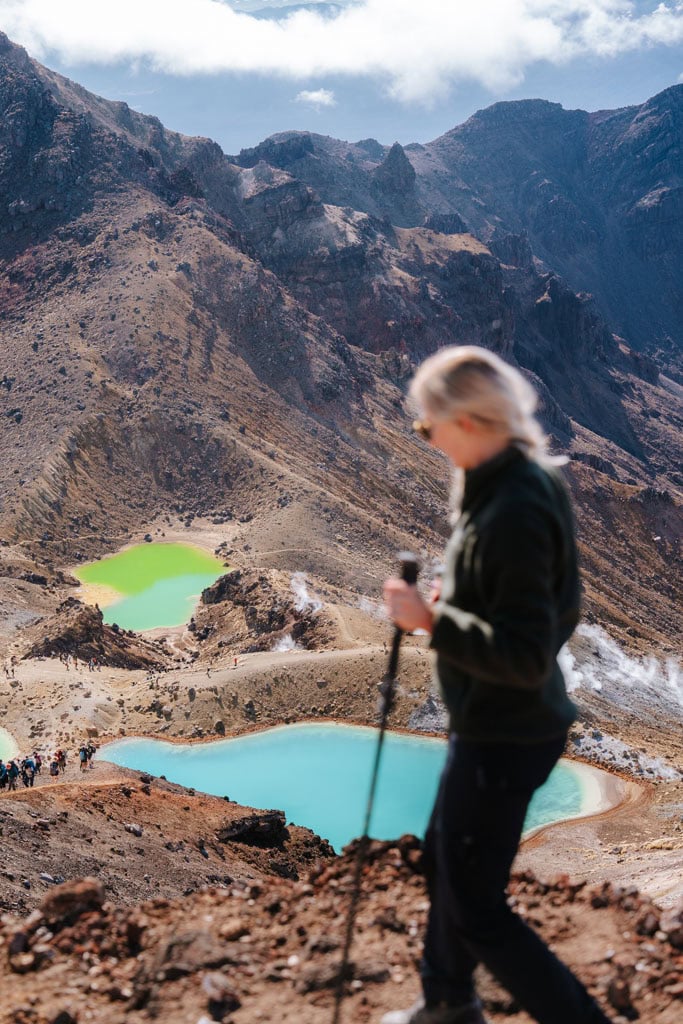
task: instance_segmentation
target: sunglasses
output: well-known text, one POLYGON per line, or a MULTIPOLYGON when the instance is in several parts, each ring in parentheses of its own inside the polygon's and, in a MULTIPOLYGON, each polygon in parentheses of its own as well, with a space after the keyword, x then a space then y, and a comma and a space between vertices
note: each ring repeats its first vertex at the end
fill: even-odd
POLYGON ((418 434, 421 438, 427 442, 431 440, 433 429, 433 425, 429 421, 417 419, 413 421, 412 426, 413 431, 418 434))
MULTIPOLYGON (((434 429, 434 424, 428 420, 415 419, 412 424, 412 428, 415 433, 428 443, 432 440, 434 429)), ((495 427, 498 421, 474 412, 467 412, 469 419, 478 423, 485 427, 490 429, 495 427)), ((449 422, 459 425, 461 421, 458 419, 444 421, 449 422)))

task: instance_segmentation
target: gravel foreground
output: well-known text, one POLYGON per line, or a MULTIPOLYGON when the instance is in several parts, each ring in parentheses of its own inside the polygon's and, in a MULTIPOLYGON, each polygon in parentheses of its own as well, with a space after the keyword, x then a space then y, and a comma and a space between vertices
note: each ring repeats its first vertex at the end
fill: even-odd
MULTIPOLYGON (((128 909, 106 902, 102 884, 92 877, 50 888, 39 908, 23 919, 5 914, 0 925, 1 1024, 117 1024, 159 1020, 169 1024, 276 1021, 318 1024, 331 1019, 355 855, 353 845, 339 858, 319 863, 305 880, 263 879, 226 888, 208 887, 181 900, 157 898, 128 909)), ((683 905, 663 911, 634 889, 570 882, 566 875, 543 883, 529 871, 514 875, 509 898, 520 912, 576 971, 617 1023, 638 1019, 645 1024, 677 1024, 683 1009, 683 905)), ((378 1021, 383 1011, 409 1003, 414 997, 427 903, 417 840, 407 835, 395 844, 372 842, 363 877, 363 888, 342 1019, 348 1022, 378 1021)), ((491 979, 482 974, 479 987, 492 1024, 521 1024, 530 1020, 491 979)))

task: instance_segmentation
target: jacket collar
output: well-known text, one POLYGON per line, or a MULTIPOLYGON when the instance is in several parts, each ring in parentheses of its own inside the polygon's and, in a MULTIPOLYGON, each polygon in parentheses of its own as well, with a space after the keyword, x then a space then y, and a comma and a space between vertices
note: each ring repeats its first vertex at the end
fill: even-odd
POLYGON ((477 499, 480 495, 494 485, 496 479, 509 467, 526 458, 524 454, 518 447, 511 445, 492 458, 472 469, 465 471, 464 491, 462 505, 463 511, 469 508, 477 499))

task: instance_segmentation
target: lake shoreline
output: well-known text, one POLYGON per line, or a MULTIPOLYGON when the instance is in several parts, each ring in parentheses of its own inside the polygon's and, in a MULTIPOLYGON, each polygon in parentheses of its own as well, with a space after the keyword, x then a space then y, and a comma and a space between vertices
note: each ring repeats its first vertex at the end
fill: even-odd
MULTIPOLYGON (((379 734, 377 727, 328 719, 282 724, 242 732, 238 735, 187 740, 176 737, 142 735, 121 737, 101 747, 99 756, 106 760, 108 748, 116 748, 114 756, 123 758, 112 763, 159 777, 160 773, 179 784, 216 795, 209 781, 206 785, 192 777, 198 763, 190 752, 199 752, 209 744, 202 761, 208 773, 207 781, 223 775, 223 765, 230 764, 230 747, 233 743, 233 779, 241 777, 235 771, 251 746, 249 740, 265 739, 267 746, 261 752, 264 760, 273 755, 274 747, 267 742, 271 737, 276 749, 284 743, 295 741, 298 729, 306 746, 322 741, 328 744, 331 757, 338 742, 355 745, 360 740, 364 752, 379 734), (176 773, 167 763, 171 748, 176 748, 181 758, 176 773), (124 752, 129 745, 133 752, 130 761, 124 752), (190 753, 190 760, 184 760, 184 752, 190 753), (342 738, 345 730, 349 733, 347 739, 342 738)), ((558 813, 556 817, 529 826, 524 833, 525 840, 541 829, 562 823, 608 813, 620 805, 625 795, 625 781, 604 770, 569 757, 562 757, 559 763, 571 776, 571 785, 578 789, 578 805, 572 813, 556 812, 553 808, 565 802, 563 776, 555 776, 553 797, 547 789, 531 809, 531 819, 558 813)), ((269 807, 275 803, 288 811, 297 807, 295 820, 332 840, 318 821, 317 798, 313 792, 309 803, 301 800, 304 787, 292 780, 290 789, 270 794, 267 781, 260 778, 262 759, 245 772, 251 782, 256 772, 256 790, 237 792, 238 803, 269 807)), ((409 758, 418 758, 417 762, 409 772, 410 779, 419 777, 424 770, 424 759, 431 744, 445 755, 446 739, 443 733, 433 734, 392 728, 385 734, 388 741, 384 756, 397 758, 392 774, 399 774, 409 758), (404 744, 402 749, 396 748, 397 741, 404 744)), ((424 778, 425 794, 420 803, 426 816, 432 801, 431 790, 435 792, 441 770, 432 766, 424 778)), ((411 820, 394 825, 396 834, 408 832, 422 834, 423 828, 411 820)), ((360 750, 353 756, 346 750, 347 763, 355 765, 360 757, 360 750)), ((356 777, 354 784, 356 793, 363 788, 365 777, 356 777)), ((314 775, 323 775, 328 765, 322 762, 314 775)), ((337 802, 340 807, 348 798, 339 793, 337 802)), ((350 840, 346 835, 342 846, 350 840)))
MULTIPOLYGON (((525 841, 538 831, 563 821, 577 820, 607 813, 616 809, 625 801, 628 787, 639 784, 605 768, 599 768, 571 755, 565 754, 561 758, 578 776, 582 791, 582 810, 556 822, 538 826, 524 834, 525 841)), ((132 740, 143 740, 184 747, 221 743, 269 732, 291 728, 324 725, 377 732, 379 727, 359 722, 340 722, 334 719, 322 718, 314 721, 284 722, 274 726, 257 724, 236 734, 219 737, 209 736, 189 738, 171 735, 161 737, 140 731, 128 732, 123 736, 98 736, 99 761, 107 761, 104 752, 109 745, 132 740)), ((416 731, 397 726, 386 731, 391 734, 444 744, 447 740, 443 733, 416 731)), ((14 735, 0 726, 0 750, 9 751, 2 756, 7 758, 16 757, 21 749, 14 735)))
MULTIPOLYGON (((382 623, 376 625, 376 635, 357 637, 355 618, 345 646, 306 652, 240 654, 235 667, 232 652, 211 666, 188 663, 186 651, 179 651, 178 663, 152 681, 148 672, 102 667, 101 671, 89 672, 84 664, 70 671, 56 659, 40 658, 17 662, 16 683, 7 702, 4 726, 17 739, 20 749, 50 752, 60 745, 72 753, 89 734, 97 744, 126 737, 158 738, 170 743, 204 744, 217 738, 216 723, 221 719, 227 736, 247 735, 294 721, 332 722, 366 726, 376 719, 377 683, 386 665, 382 623), (255 703, 256 721, 250 721, 245 710, 250 699, 255 703), (322 704, 334 704, 337 715, 320 714, 322 704), (170 719, 160 712, 167 704, 170 719)), ((627 886, 636 880, 656 899, 672 899, 680 891, 683 860, 663 808, 676 808, 681 798, 681 783, 646 779, 638 784, 626 766, 599 766, 613 782, 605 784, 606 794, 595 793, 590 816, 545 826, 525 838, 522 847, 527 865, 537 872, 556 874, 558 869, 590 881, 609 878, 627 886), (637 796, 637 818, 631 818, 631 802, 618 803, 624 787, 637 796)), ((411 714, 428 696, 428 661, 422 646, 408 638, 401 652, 402 685, 396 698, 394 732, 416 735, 406 727, 411 714)), ((117 770, 95 758, 101 779, 121 780, 117 770)), ((570 746, 571 762, 584 765, 590 758, 573 756, 580 748, 570 746)), ((665 758, 669 750, 664 741, 650 750, 665 758)), ((443 733, 419 733, 423 737, 443 739, 443 733)))

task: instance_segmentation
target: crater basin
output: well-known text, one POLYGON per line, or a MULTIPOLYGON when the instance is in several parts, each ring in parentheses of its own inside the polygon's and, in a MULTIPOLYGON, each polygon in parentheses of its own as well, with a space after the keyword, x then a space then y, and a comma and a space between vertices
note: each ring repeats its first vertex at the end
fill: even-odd
POLYGON ((72 572, 83 584, 83 597, 87 603, 100 605, 105 622, 140 632, 157 628, 180 626, 189 620, 203 590, 227 571, 221 560, 197 546, 176 543, 146 543, 130 547, 116 554, 76 568, 72 572))
MULTIPOLYGON (((378 733, 374 728, 324 723, 277 727, 241 737, 206 743, 183 744, 136 738, 113 742, 102 749, 100 757, 123 766, 146 772, 213 795, 226 796, 249 807, 282 809, 290 823, 306 826, 330 842, 337 851, 362 832, 364 817, 378 733)), ((446 744, 443 740, 390 732, 386 734, 370 834, 377 839, 392 839, 409 832, 423 837, 446 755, 446 744)), ((526 831, 554 821, 592 812, 592 787, 585 771, 564 760, 557 765, 547 783, 534 795, 525 826, 526 831)))

